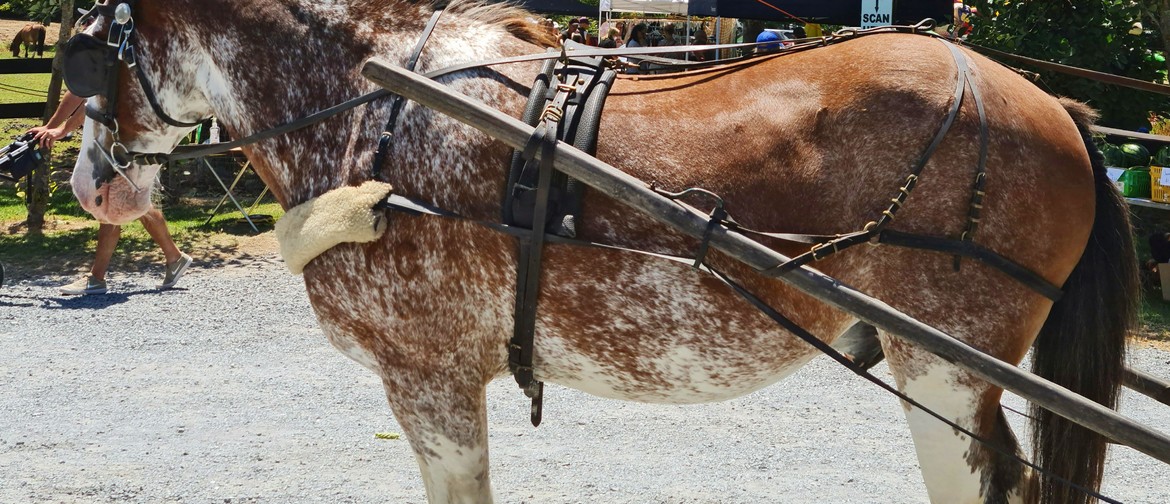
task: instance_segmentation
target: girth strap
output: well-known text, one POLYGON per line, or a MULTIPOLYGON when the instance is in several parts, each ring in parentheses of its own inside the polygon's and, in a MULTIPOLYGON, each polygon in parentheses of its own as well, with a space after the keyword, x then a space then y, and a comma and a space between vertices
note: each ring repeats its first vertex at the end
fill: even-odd
POLYGON ((531 420, 534 426, 540 424, 543 383, 534 379, 533 360, 536 318, 543 246, 547 232, 570 238, 576 235, 575 220, 583 190, 580 183, 554 169, 553 160, 558 139, 571 143, 574 147, 591 154, 596 151, 596 136, 602 107, 615 74, 602 68, 601 59, 589 61, 569 60, 562 49, 561 58, 549 61, 541 75, 536 77, 523 120, 537 127, 524 150, 514 154, 505 193, 502 220, 506 225, 532 230, 520 238, 517 271, 517 282, 513 336, 509 345, 509 366, 518 384, 532 400, 531 420), (541 161, 535 162, 535 150, 541 148, 541 161))

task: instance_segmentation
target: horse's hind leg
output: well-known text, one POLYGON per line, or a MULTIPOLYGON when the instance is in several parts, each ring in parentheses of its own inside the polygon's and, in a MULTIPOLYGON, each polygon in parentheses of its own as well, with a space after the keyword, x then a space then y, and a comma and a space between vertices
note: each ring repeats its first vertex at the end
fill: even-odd
MULTIPOLYGON (((903 403, 928 494, 933 503, 1023 503, 1027 472, 1021 464, 943 423, 919 409, 903 403)), ((978 377, 913 346, 890 338, 882 334, 892 372, 901 390, 913 399, 1009 453, 1020 454, 1020 449, 999 405, 1001 390, 990 385, 978 377)))
POLYGON ((449 377, 421 377, 415 373, 405 376, 384 377, 383 381, 395 418, 403 428, 417 459, 427 493, 428 502, 432 504, 488 504, 492 502, 487 443, 486 393, 484 385, 474 385, 449 377))

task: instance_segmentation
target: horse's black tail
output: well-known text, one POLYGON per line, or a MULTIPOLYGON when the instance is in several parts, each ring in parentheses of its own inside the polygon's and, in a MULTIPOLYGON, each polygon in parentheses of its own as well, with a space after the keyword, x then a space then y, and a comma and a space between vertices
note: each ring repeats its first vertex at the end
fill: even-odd
MULTIPOLYGON (((1115 408, 1124 368, 1126 336, 1136 319, 1138 302, 1138 269, 1127 205, 1106 175, 1103 157, 1091 140, 1089 128, 1096 114, 1086 106, 1070 100, 1061 101, 1076 123, 1091 159, 1096 191, 1096 214, 1086 249, 1065 284, 1063 297, 1052 308, 1035 344, 1032 372, 1109 408, 1115 408)), ((1031 416, 1035 462, 1055 475, 1090 489, 1098 488, 1102 477, 1107 441, 1104 437, 1033 404, 1031 416)), ((1038 473, 1032 501, 1047 503, 1086 503, 1092 500, 1082 492, 1053 478, 1038 473)))
POLYGON ((43 53, 45 48, 45 42, 47 29, 45 27, 41 26, 37 34, 37 47, 36 49, 38 57, 43 57, 43 53))

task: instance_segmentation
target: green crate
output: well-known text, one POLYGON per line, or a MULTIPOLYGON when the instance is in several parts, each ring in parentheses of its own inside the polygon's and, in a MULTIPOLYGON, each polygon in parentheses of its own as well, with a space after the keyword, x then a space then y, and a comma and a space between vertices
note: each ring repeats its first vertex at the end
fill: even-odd
POLYGON ((1151 177, 1149 169, 1128 169, 1124 171, 1119 180, 1121 187, 1122 195, 1126 197, 1139 198, 1150 198, 1151 194, 1151 177))

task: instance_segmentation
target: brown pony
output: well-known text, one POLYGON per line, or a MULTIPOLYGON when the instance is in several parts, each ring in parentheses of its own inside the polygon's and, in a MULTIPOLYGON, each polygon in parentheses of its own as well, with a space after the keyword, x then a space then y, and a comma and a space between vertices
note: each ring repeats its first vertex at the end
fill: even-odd
POLYGON ((38 57, 43 56, 44 46, 46 34, 46 30, 43 25, 34 23, 29 23, 22 28, 14 37, 9 47, 13 57, 20 57, 20 47, 24 45, 24 58, 30 58, 29 49, 32 48, 36 51, 38 57))
MULTIPOLYGON (((939 39, 883 33, 804 52, 777 55, 681 75, 619 77, 602 118, 598 158, 670 191, 699 186, 720 194, 742 225, 763 230, 824 234, 854 231, 880 216, 954 104, 958 63, 964 60, 987 108, 987 189, 975 242, 1019 263, 1065 291, 1056 304, 997 270, 971 260, 956 269, 951 254, 866 244, 814 264, 818 269, 1007 362, 1018 363, 1033 346, 1037 373, 1092 399, 1112 406, 1119 382, 1125 334, 1132 315, 1136 275, 1126 207, 1108 180, 1087 132, 1091 111, 1047 95, 1010 70, 964 49, 955 56, 939 39)), ((335 246, 308 264, 303 277, 321 327, 334 347, 380 376, 391 408, 411 441, 431 503, 491 502, 485 386, 508 374, 517 252, 515 239, 468 223, 392 214, 387 232, 376 242, 335 246)), ((535 377, 613 399, 689 404, 727 399, 777 383, 817 353, 739 298, 722 283, 688 266, 624 252, 548 245, 539 303, 535 353, 535 377)), ((235 139, 270 128, 375 89, 358 71, 374 55, 404 64, 434 7, 406 0, 143 0, 133 6, 136 59, 164 114, 185 122, 215 115, 235 139)), ((502 143, 450 118, 409 102, 402 111, 382 173, 395 191, 477 219, 498 221, 510 151, 502 143)), ((385 99, 312 126, 243 149, 285 209, 330 191, 369 180, 375 145, 391 110, 385 99)), ((82 206, 103 222, 126 223, 146 212, 158 165, 125 166, 126 179, 112 175, 111 151, 169 152, 188 129, 165 124, 149 104, 134 72, 122 67, 116 101, 118 132, 89 120, 72 183, 82 206)), ((935 502, 1087 502, 1082 495, 910 407, 905 408, 929 498, 935 502)), ((900 390, 1012 454, 1021 451, 999 407, 1001 389, 883 331, 877 334, 900 390)), ((965 99, 955 124, 925 167, 893 230, 957 238, 966 224, 980 150, 980 113, 965 99)), ((456 0, 442 16, 418 63, 422 72, 482 59, 543 52, 547 42, 528 12, 456 0)), ((691 256, 698 244, 596 193, 587 193, 577 234, 582 238, 663 253, 691 256)), ((1035 462, 1052 474, 1094 489, 1100 480, 1106 443, 1058 418, 1038 415, 1035 462)), ((706 259, 826 342, 834 342, 859 321, 714 252, 706 259)), ((539 62, 448 74, 441 83, 518 117, 539 62)), ((104 14, 89 29, 104 41, 111 20, 104 14)), ((775 245, 788 256, 803 250, 790 244, 775 245)))

